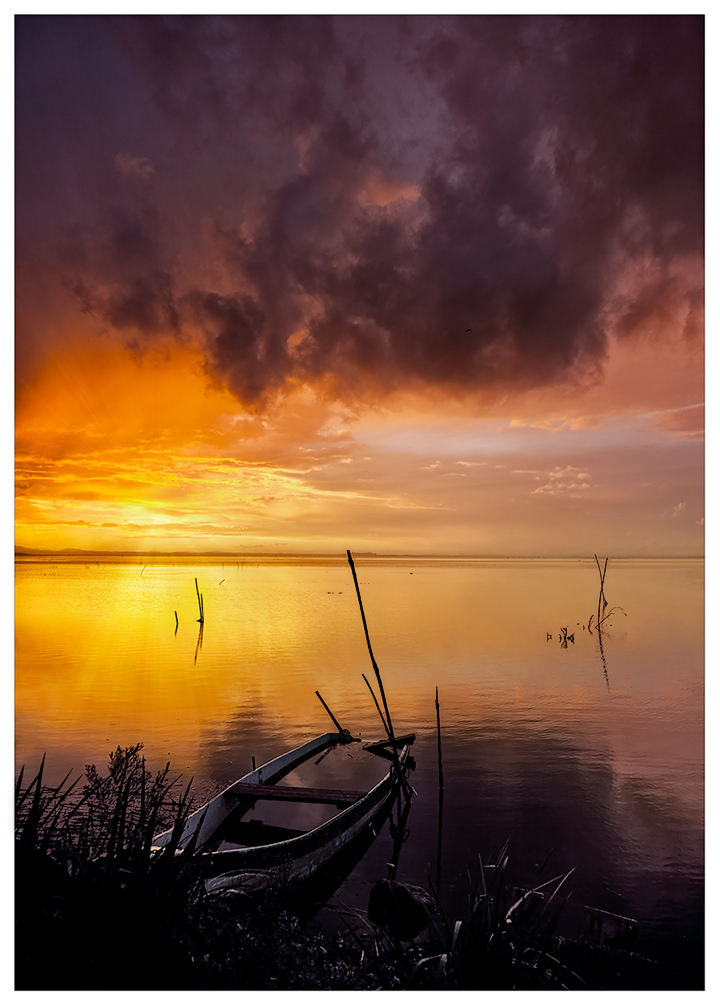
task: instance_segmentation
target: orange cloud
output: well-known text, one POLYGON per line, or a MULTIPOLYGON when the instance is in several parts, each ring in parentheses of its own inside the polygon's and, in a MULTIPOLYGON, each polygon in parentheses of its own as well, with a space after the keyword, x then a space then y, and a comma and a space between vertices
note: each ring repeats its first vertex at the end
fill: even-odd
POLYGON ((668 445, 695 450, 692 437, 678 437, 678 427, 697 425, 697 408, 677 403, 694 392, 694 369, 689 364, 686 388, 680 380, 667 399, 662 367, 633 349, 635 362, 646 363, 647 382, 620 382, 630 350, 618 343, 609 362, 606 388, 557 391, 556 398, 531 396, 485 405, 476 398, 452 402, 424 394, 394 395, 373 411, 350 410, 321 399, 311 388, 297 387, 261 414, 247 412, 227 390, 208 381, 200 353, 191 346, 160 346, 137 358, 100 337, 94 345, 53 356, 19 391, 17 405, 17 541, 23 546, 210 551, 254 548, 339 551, 350 545, 381 551, 529 554, 587 552, 587 526, 608 544, 596 545, 610 554, 623 551, 695 553, 702 544, 700 465, 668 445), (666 521, 679 497, 687 502, 687 520, 666 521))

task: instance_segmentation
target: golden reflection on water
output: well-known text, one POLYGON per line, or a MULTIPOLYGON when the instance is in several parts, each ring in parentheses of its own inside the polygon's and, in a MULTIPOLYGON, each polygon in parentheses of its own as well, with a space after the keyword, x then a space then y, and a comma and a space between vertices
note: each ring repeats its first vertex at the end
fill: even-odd
MULTIPOLYGON (((314 694, 316 687, 345 726, 379 737, 379 721, 361 675, 371 673, 350 571, 344 562, 241 562, 186 559, 163 563, 155 556, 120 564, 100 558, 91 562, 22 562, 16 568, 16 739, 18 764, 35 765, 46 750, 51 773, 59 775, 93 761, 101 764, 113 747, 143 741, 148 759, 202 776, 217 772, 217 751, 228 752, 227 764, 242 756, 243 744, 268 747, 268 755, 330 725, 314 694), (195 576, 203 594, 206 618, 200 647, 195 576)), ((702 814, 702 564, 696 561, 610 561, 605 587, 610 606, 621 606, 602 628, 606 675, 595 632, 587 632, 588 619, 597 611, 598 573, 593 560, 473 562, 357 560, 358 573, 375 654, 382 671, 398 729, 433 732, 435 685, 439 686, 444 730, 468 739, 517 730, 581 740, 584 747, 610 758, 620 774, 658 779, 694 817, 702 814), (564 648, 560 629, 575 637, 564 648)))
MULTIPOLYGON (((424 884, 430 867, 440 876, 434 688, 439 687, 445 781, 443 850, 444 904, 459 919, 466 908, 466 871, 481 850, 486 857, 510 839, 514 884, 527 885, 551 851, 553 874, 575 870, 567 925, 583 926, 585 904, 641 920, 639 954, 663 955, 669 938, 701 982, 703 850, 703 564, 695 560, 610 560, 604 587, 609 606, 600 644, 596 630, 599 578, 595 560, 387 561, 355 559, 375 655, 380 666, 397 732, 416 731, 414 799, 400 879, 424 884)), ((16 569, 16 760, 34 771, 46 751, 49 777, 54 781, 92 761, 103 767, 111 749, 143 741, 149 766, 194 776, 196 796, 247 772, 252 755, 262 762, 332 726, 314 693, 317 688, 342 724, 369 739, 382 736, 379 720, 361 674, 372 675, 350 570, 344 561, 147 558, 18 562, 16 569), (195 576, 204 599, 205 623, 200 646, 195 576)), ((376 782, 377 768, 346 748, 322 763, 324 784, 360 788, 376 782)), ((381 836, 342 890, 342 902, 366 909, 367 887, 385 872, 389 850, 381 836)))

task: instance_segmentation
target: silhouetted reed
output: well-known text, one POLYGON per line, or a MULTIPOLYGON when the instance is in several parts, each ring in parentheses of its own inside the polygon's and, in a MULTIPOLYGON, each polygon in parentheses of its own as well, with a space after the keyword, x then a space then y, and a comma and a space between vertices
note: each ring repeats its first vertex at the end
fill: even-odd
POLYGON ((108 776, 101 776, 93 765, 86 767, 86 783, 79 789, 80 778, 66 786, 69 776, 57 787, 43 785, 44 762, 29 786, 24 786, 22 770, 16 785, 16 987, 20 989, 109 989, 194 987, 199 930, 197 925, 204 895, 201 863, 190 846, 178 853, 178 842, 190 808, 188 789, 176 793, 176 781, 169 779, 169 766, 152 777, 140 756, 141 744, 111 753, 108 776), (152 836, 168 825, 173 827, 173 838, 164 850, 152 851, 152 836))
POLYGON ((368 913, 339 909, 368 973, 374 975, 379 989, 430 990, 581 989, 587 985, 562 958, 562 943, 553 935, 564 902, 557 897, 569 873, 528 890, 508 889, 505 878, 508 861, 507 844, 494 863, 488 864, 479 859, 480 873, 471 890, 467 918, 451 922, 446 914, 437 891, 429 880, 429 893, 420 888, 397 884, 384 887, 382 908, 371 903, 368 913), (428 936, 417 943, 416 938, 424 928, 428 936))
MULTIPOLYGON (((597 969, 600 958, 587 945, 566 943, 553 935, 562 905, 558 895, 569 874, 524 891, 506 886, 507 846, 492 864, 482 862, 471 893, 467 918, 451 922, 430 880, 429 891, 395 882, 394 874, 375 885, 376 901, 372 914, 335 906, 347 927, 347 934, 306 933, 291 910, 286 891, 273 889, 256 901, 241 895, 209 896, 204 887, 204 858, 190 844, 180 852, 178 843, 191 808, 188 790, 169 777, 169 766, 154 776, 146 770, 140 744, 111 753, 107 776, 87 765, 84 784, 65 778, 59 786, 43 785, 44 762, 28 786, 21 770, 16 787, 16 989, 21 990, 410 989, 414 990, 586 988, 571 963, 576 958, 597 969), (160 850, 152 848, 152 837, 168 825, 173 829, 171 842, 160 850)), ((392 830, 394 867, 407 834, 407 801, 392 830)))

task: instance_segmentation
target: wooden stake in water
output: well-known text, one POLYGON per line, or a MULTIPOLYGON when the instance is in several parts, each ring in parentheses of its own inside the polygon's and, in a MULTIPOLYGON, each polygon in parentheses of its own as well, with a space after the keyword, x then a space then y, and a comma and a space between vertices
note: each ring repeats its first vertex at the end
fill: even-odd
POLYGON ((440 717, 440 710, 438 692, 438 687, 436 686, 435 704, 436 708, 437 734, 438 756, 438 773, 439 771, 438 782, 439 789, 442 793, 444 790, 444 782, 442 760, 441 738, 440 717))
POLYGON ((316 694, 319 699, 336 727, 339 733, 347 733, 340 725, 336 718, 322 697, 320 693, 316 689, 316 694))
POLYGON ((443 775, 441 741, 440 720, 440 712, 438 692, 438 688, 436 685, 436 694, 435 699, 437 728, 438 750, 438 815, 437 848, 436 875, 436 886, 439 894, 441 879, 442 849, 443 819, 444 793, 444 779, 443 775))
POLYGON ((383 685, 382 680, 372 649, 356 573, 350 550, 347 550, 348 559, 352 573, 358 599, 367 644, 369 653, 380 691, 386 718, 386 730, 392 745, 394 759, 400 784, 407 796, 412 790, 401 768, 399 753, 383 685))
POLYGON ((365 636, 372 665, 376 676, 385 713, 386 721, 386 725, 388 736, 392 743, 395 759, 399 760, 398 752, 388 706, 380 673, 373 653, 356 573, 354 564, 350 550, 347 550, 347 555, 352 573, 358 599, 365 636))
POLYGON ((370 692, 373 699, 378 712, 382 723, 386 733, 389 737, 389 731, 383 714, 371 685, 367 678, 364 672, 362 676, 370 692))
POLYGON ((204 622, 204 609, 202 596, 199 591, 198 585, 197 578, 195 578, 196 591, 198 599, 199 607, 199 611, 200 617, 197 621, 201 623, 201 626, 204 622))
POLYGON ((608 559, 606 556, 603 570, 600 568, 600 564, 596 554, 594 555, 600 576, 600 590, 598 602, 598 606, 597 623, 599 624, 601 620, 601 608, 603 612, 607 607, 608 603, 604 594, 604 585, 607 568, 608 559))

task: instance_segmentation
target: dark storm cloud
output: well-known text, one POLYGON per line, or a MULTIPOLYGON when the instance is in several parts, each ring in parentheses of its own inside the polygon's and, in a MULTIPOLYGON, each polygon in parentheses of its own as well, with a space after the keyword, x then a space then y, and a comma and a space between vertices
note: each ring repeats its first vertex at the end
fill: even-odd
POLYGON ((591 373, 602 365, 610 329, 630 338, 641 323, 683 315, 690 331, 701 308, 703 81, 703 23, 700 17, 258 17, 59 18, 55 35, 33 18, 20 19, 18 156, 34 148, 29 132, 44 119, 37 84, 39 56, 51 51, 58 95, 52 106, 76 141, 72 151, 53 143, 65 180, 53 176, 54 220, 68 247, 62 272, 85 308, 138 341, 190 325, 204 331, 207 369, 249 403, 259 403, 289 381, 322 382, 327 393, 344 396, 408 385, 439 386, 447 392, 512 391, 591 373), (57 200, 74 179, 95 178, 74 220, 64 219, 57 200), (78 96, 98 78, 98 134, 88 126, 78 96), (69 78, 62 76, 79 38, 89 50, 69 78), (98 51, 108 52, 106 73, 100 74, 98 51))
MULTIPOLYGON (((149 159, 120 154, 116 159, 116 167, 121 178, 114 190, 110 210, 92 226, 66 227, 60 244, 63 282, 79 299, 84 312, 100 316, 111 326, 121 332, 142 334, 147 339, 169 331, 180 333, 180 324, 173 274, 174 256, 171 250, 170 229, 157 210, 151 197, 142 191, 153 170, 149 159)), ((138 346, 137 340, 131 340, 131 345, 138 346)))

